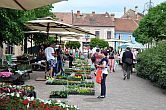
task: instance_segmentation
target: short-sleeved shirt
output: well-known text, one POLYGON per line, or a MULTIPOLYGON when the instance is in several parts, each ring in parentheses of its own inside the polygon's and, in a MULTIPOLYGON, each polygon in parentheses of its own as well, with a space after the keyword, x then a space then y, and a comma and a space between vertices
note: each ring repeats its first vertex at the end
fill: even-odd
POLYGON ((108 74, 108 68, 107 70, 108 64, 108 59, 107 58, 103 58, 101 61, 102 65, 104 65, 104 68, 102 68, 102 73, 104 74, 108 74))
POLYGON ((48 47, 45 49, 45 53, 47 61, 52 60, 50 59, 54 60, 56 58, 51 54, 55 53, 53 48, 52 47, 48 47))

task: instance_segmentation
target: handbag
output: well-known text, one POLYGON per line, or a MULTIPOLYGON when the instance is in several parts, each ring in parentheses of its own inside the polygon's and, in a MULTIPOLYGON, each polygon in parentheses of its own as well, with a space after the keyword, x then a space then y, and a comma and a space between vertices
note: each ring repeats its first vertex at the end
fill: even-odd
POLYGON ((102 74, 102 69, 100 69, 98 68, 96 72, 96 82, 99 84, 101 84, 102 74))

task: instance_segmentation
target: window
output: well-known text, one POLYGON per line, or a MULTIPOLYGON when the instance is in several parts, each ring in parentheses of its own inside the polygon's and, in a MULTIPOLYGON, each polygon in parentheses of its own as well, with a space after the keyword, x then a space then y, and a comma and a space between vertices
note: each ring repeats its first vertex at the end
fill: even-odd
POLYGON ((100 31, 95 31, 95 34, 98 39, 100 35, 100 31))
POLYGON ((107 39, 111 39, 111 31, 107 31, 107 39))
POLYGON ((5 54, 13 54, 14 50, 13 45, 11 45, 7 44, 5 51, 5 54))

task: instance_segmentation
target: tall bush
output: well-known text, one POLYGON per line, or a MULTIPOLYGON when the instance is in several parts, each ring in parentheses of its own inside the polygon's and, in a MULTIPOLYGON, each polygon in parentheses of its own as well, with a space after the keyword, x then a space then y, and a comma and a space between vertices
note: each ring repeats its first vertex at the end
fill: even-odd
POLYGON ((144 51, 138 55, 138 64, 136 66, 137 71, 137 75, 143 78, 148 79, 157 84, 161 87, 164 88, 166 88, 166 41, 161 41, 161 43, 160 41, 156 47, 155 47, 144 51))
POLYGON ((75 48, 73 49, 80 48, 81 45, 79 41, 68 41, 65 45, 65 47, 70 48, 75 48))

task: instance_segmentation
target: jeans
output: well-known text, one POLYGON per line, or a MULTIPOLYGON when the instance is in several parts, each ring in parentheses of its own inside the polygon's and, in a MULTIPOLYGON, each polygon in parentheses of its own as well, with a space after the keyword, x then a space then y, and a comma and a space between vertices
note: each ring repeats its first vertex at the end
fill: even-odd
POLYGON ((63 68, 62 60, 57 60, 57 73, 61 71, 61 75, 65 74, 64 73, 63 68))
POLYGON ((105 96, 106 94, 106 83, 105 85, 107 74, 103 74, 101 82, 101 96, 105 96))

